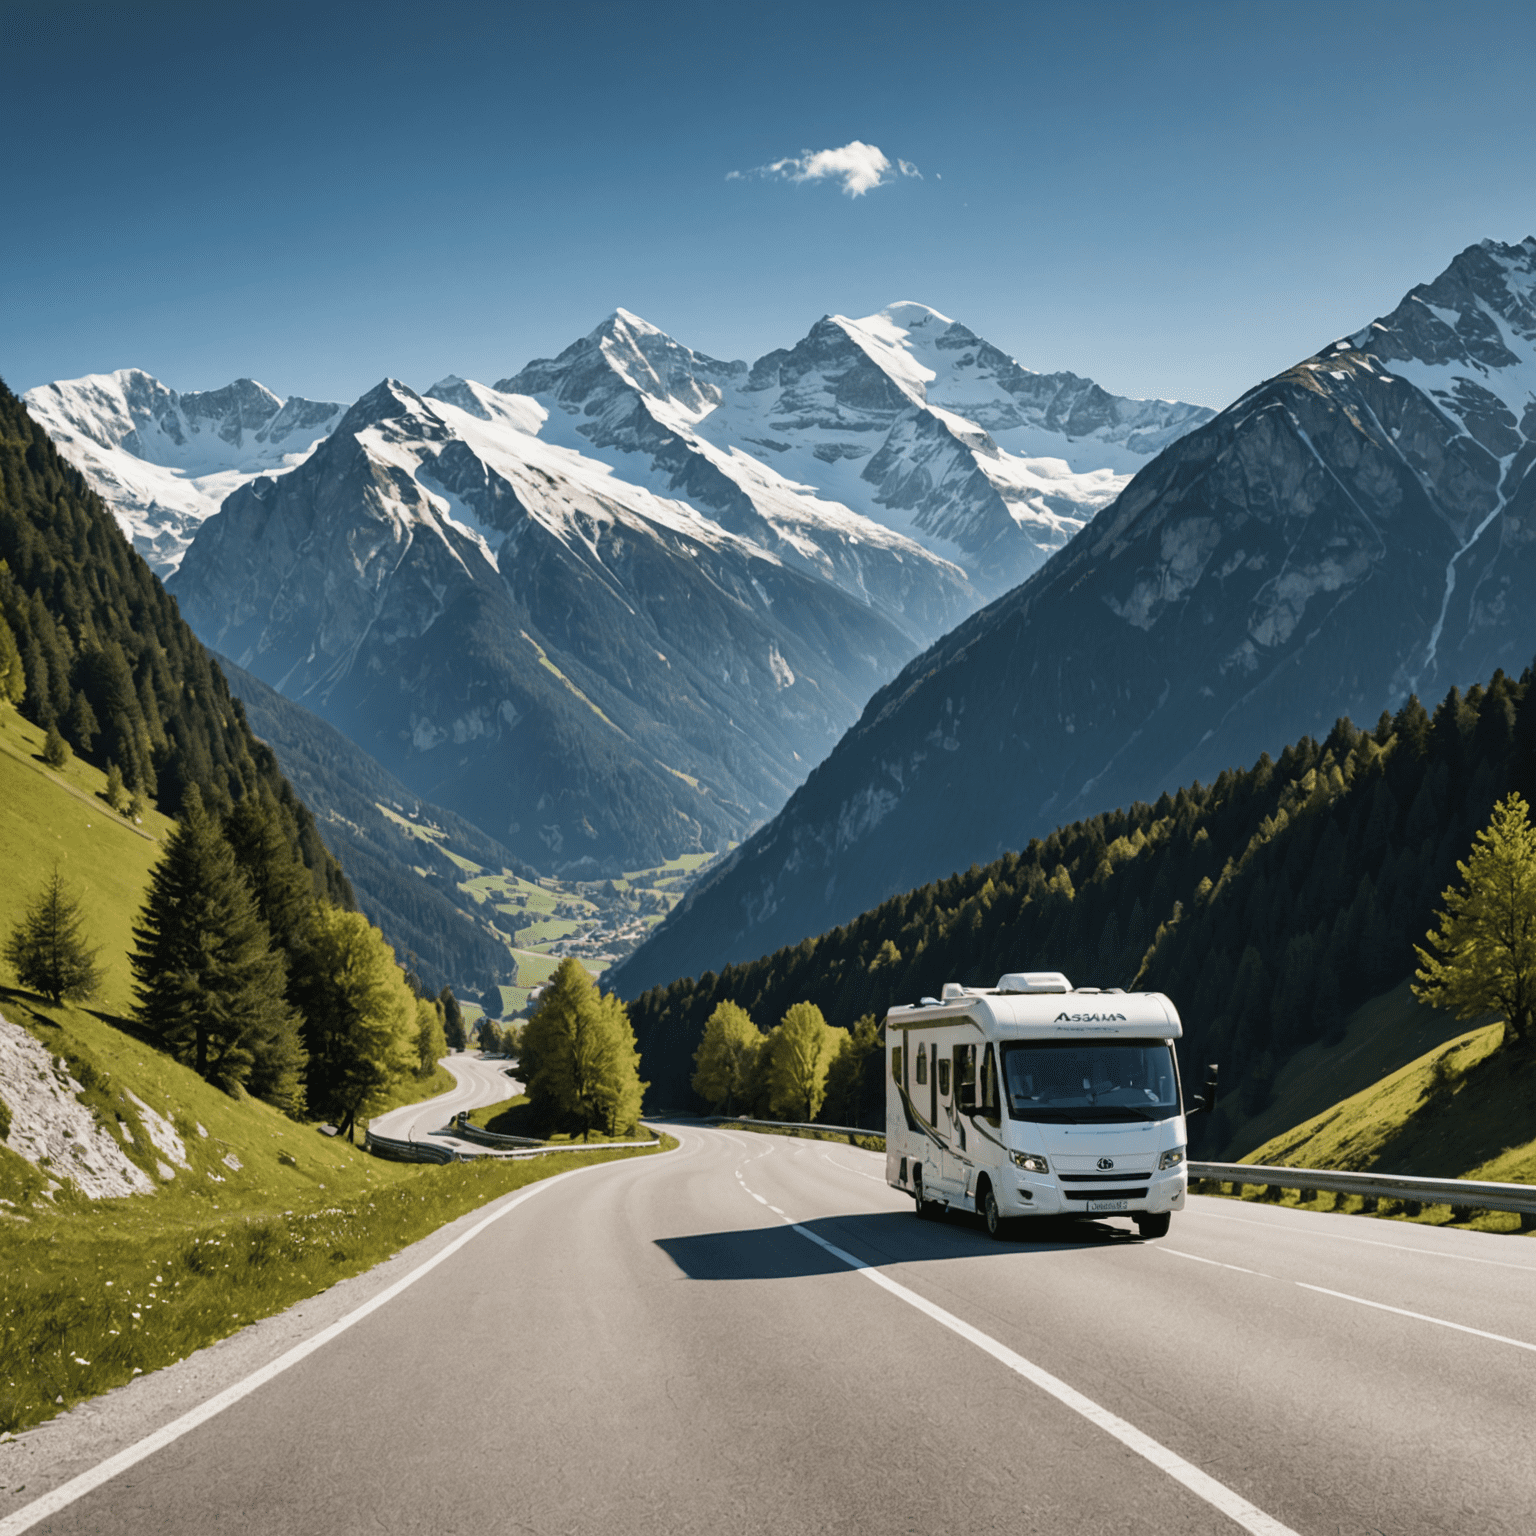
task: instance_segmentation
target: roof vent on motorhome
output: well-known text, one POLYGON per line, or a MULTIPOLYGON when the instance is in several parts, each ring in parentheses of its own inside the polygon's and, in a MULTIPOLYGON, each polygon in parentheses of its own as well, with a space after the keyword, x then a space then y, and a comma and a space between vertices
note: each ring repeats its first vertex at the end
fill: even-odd
POLYGON ((943 987, 942 998, 946 1002, 961 998, 966 995, 966 989, 963 985, 953 982, 946 982, 943 987))
POLYGON ((1073 990, 1069 981, 1061 972, 1029 972, 1025 973, 1009 973, 1001 976, 996 991, 1004 993, 1063 993, 1073 990))

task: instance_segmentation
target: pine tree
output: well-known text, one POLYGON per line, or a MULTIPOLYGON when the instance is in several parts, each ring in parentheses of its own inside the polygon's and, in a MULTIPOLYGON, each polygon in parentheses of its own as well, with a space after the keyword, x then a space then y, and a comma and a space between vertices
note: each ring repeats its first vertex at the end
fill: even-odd
POLYGON ((152 876, 149 893, 134 933, 136 947, 130 958, 137 983, 140 1022, 182 1061, 227 1092, 243 1085, 287 1109, 297 1105, 303 1054, 297 1038, 297 1021, 285 998, 286 970, 221 830, 194 790, 187 797, 182 818, 152 876))
POLYGON ((99 950, 88 947, 81 935, 83 921, 78 900, 67 891, 56 864, 48 882, 8 937, 4 953, 22 986, 43 994, 52 1004, 89 998, 100 984, 101 972, 95 961, 99 950))
POLYGON ((224 819, 224 832, 276 946, 290 956, 297 950, 310 913, 317 899, 311 875, 303 864, 291 829, 285 825, 279 808, 267 793, 247 794, 224 819))
POLYGON ((438 1001, 443 1010, 445 1042, 448 1048, 455 1051, 461 1051, 465 1048, 467 1041, 462 1012, 455 996, 450 987, 445 985, 439 995, 438 1001))
POLYGON ((111 808, 120 814, 128 808, 128 795, 120 769, 115 762, 108 765, 107 780, 104 797, 111 808))
POLYGON ((1536 830, 1530 823, 1526 801, 1516 792, 1496 804, 1489 826, 1477 833, 1468 861, 1457 863, 1463 884, 1443 891, 1444 911, 1436 914, 1440 927, 1429 931, 1425 942, 1440 954, 1416 947, 1421 963, 1413 993, 1423 1001, 1468 1020, 1495 1009, 1503 1014, 1510 1038, 1521 1045, 1530 1041, 1536 1021, 1536 830))
POLYGON ((23 660, 13 632, 0 614, 0 704, 18 705, 24 700, 26 689, 26 675, 23 660))
POLYGON ((68 740, 81 755, 89 757, 100 728, 89 701, 83 692, 76 691, 65 720, 64 730, 68 740))
POLYGON ((60 732, 56 724, 49 724, 42 754, 42 762, 55 769, 60 769, 65 766, 72 756, 71 748, 60 732))

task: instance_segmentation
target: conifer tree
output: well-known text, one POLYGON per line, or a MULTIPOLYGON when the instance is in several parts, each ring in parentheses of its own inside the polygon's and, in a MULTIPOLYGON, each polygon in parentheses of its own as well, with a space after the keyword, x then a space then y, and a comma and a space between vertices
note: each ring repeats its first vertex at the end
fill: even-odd
POLYGON ((1530 1042, 1536 1021, 1536 830, 1530 823, 1526 801, 1516 792, 1496 804, 1489 826, 1477 833, 1468 861, 1456 864, 1463 884, 1443 891, 1444 911, 1436 915, 1440 927, 1429 931, 1425 942, 1440 954, 1416 947, 1421 963, 1413 991, 1420 1000, 1469 1020, 1494 1009, 1503 1014, 1510 1039, 1521 1045, 1530 1042))
POLYGON ((68 892, 56 863, 49 880, 10 934, 3 952, 22 986, 43 994, 55 1006, 66 1000, 89 999, 100 983, 101 972, 95 961, 99 951, 87 945, 81 934, 83 921, 78 900, 68 892))
POLYGON ((865 1014, 856 1021, 851 1032, 844 1034, 827 1074, 825 1108, 837 1123, 853 1126, 869 1123, 866 1114, 877 1122, 884 1109, 877 1092, 871 1092, 872 1082, 877 1089, 882 1080, 884 1054, 881 1048, 880 1023, 874 1014, 865 1014))
POLYGON ((56 724, 49 724, 42 754, 43 762, 52 768, 59 769, 65 766, 72 756, 71 748, 60 732, 56 724))
POLYGON ((24 700, 26 689, 26 674, 21 654, 12 631, 6 622, 4 616, 0 614, 0 704, 18 705, 24 700))
POLYGON ((115 762, 108 765, 107 780, 104 796, 109 806, 118 813, 124 812, 128 805, 128 793, 125 787, 121 771, 115 762))
POLYGON ((246 795, 223 820, 225 834, 275 944, 290 957, 298 949, 310 912, 317 899, 312 878, 301 859, 293 831, 285 824, 276 802, 264 791, 246 795))
POLYGON ((455 1051, 461 1051, 465 1048, 467 1041, 462 1012, 455 996, 450 987, 445 985, 439 995, 438 1001, 443 1011, 445 1041, 448 1048, 455 1051))
POLYGON ((153 874, 147 899, 134 933, 136 947, 130 958, 137 983, 140 1023, 182 1061, 227 1092, 243 1085, 287 1109, 297 1106, 303 1055, 294 1014, 285 997, 286 970, 217 822, 207 813, 194 787, 184 802, 182 818, 153 874))

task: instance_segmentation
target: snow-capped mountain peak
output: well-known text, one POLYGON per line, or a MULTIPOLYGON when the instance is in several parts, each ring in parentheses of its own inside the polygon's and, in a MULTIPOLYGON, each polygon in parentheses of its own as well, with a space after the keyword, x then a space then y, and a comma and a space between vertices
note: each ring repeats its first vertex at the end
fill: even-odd
POLYGON ((180 394, 139 368, 51 383, 28 391, 24 398, 30 412, 112 507, 124 532, 162 577, 174 569, 195 530, 235 488, 262 474, 293 467, 336 425, 346 407, 294 397, 285 401, 254 379, 242 378, 220 389, 180 394))

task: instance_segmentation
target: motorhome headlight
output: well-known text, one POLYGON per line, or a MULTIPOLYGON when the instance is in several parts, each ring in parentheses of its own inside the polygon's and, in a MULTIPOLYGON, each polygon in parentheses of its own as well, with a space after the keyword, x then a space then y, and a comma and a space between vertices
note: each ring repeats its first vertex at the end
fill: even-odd
POLYGON ((1159 1169, 1164 1170, 1175 1167, 1184 1162, 1185 1158, 1185 1147, 1180 1146, 1164 1152, 1161 1156, 1159 1163, 1159 1169))
POLYGON ((1011 1160, 1016 1167, 1029 1172, 1040 1174, 1049 1174, 1049 1167, 1046 1158, 1037 1155, 1015 1151, 1010 1153, 1011 1160))

